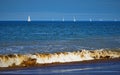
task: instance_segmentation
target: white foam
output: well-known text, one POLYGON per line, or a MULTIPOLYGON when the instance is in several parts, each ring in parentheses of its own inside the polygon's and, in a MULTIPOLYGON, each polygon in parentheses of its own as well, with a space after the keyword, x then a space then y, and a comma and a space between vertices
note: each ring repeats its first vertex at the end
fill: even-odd
POLYGON ((81 50, 83 51, 69 52, 64 52, 56 53, 50 54, 52 53, 46 54, 42 54, 38 53, 34 54, 23 54, 19 55, 21 54, 6 55, 0 55, 0 67, 4 67, 17 66, 26 66, 38 64, 42 64, 55 63, 59 63, 74 62, 80 61, 91 60, 98 59, 107 58, 105 59, 114 58, 119 58, 120 56, 120 52, 116 51, 112 51, 106 50, 107 51, 103 50, 90 50, 92 51, 88 50, 81 50))

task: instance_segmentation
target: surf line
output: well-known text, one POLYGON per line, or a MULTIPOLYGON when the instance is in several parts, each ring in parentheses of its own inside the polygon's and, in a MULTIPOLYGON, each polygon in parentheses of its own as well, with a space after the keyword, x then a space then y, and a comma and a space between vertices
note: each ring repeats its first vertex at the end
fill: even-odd
POLYGON ((50 53, 43 53, 27 54, 18 54, 4 55, 0 55, 0 68, 7 67, 15 67, 17 66, 22 67, 29 66, 46 64, 60 63, 75 62, 88 60, 103 59, 119 58, 120 58, 120 51, 106 50, 82 50, 78 51, 70 52, 66 52, 50 53))

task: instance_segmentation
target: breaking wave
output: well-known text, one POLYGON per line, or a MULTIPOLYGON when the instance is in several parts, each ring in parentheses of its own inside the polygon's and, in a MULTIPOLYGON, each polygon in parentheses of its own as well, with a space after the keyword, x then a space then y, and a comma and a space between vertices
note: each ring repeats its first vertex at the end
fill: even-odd
POLYGON ((0 55, 0 67, 15 67, 19 66, 21 67, 28 66, 39 65, 46 64, 59 63, 74 62, 89 60, 102 59, 107 59, 116 58, 120 58, 120 51, 108 50, 104 50, 100 49, 102 50, 83 50, 71 52, 66 52, 50 53, 43 53, 27 54, 16 54, 4 55, 0 55))

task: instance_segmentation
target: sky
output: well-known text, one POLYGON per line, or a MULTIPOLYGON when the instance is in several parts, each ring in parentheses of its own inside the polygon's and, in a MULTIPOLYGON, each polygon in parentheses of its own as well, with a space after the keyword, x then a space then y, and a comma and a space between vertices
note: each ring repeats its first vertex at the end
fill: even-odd
POLYGON ((46 20, 62 20, 63 17, 66 20, 73 20, 73 16, 74 18, 75 16, 76 20, 89 20, 91 18, 93 20, 120 20, 120 0, 0 0, 0 21, 7 20, 27 20, 27 17, 30 16, 31 16, 31 20, 39 20, 37 21, 46 20))

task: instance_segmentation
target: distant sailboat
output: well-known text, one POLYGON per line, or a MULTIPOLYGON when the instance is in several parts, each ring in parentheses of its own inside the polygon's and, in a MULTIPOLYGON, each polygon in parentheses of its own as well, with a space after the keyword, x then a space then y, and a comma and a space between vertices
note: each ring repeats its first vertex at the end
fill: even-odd
POLYGON ((31 20, 29 15, 28 18, 28 22, 32 21, 31 20))
POLYGON ((73 16, 73 21, 76 22, 76 18, 74 17, 73 16))
POLYGON ((99 19, 99 21, 103 21, 103 19, 99 19))
POLYGON ((117 19, 114 19, 114 21, 117 21, 117 19))
POLYGON ((54 21, 54 18, 52 18, 52 21, 54 21))
POLYGON ((62 20, 64 23, 64 16, 62 20))
POLYGON ((92 20, 90 17, 89 21, 91 22, 92 20))

